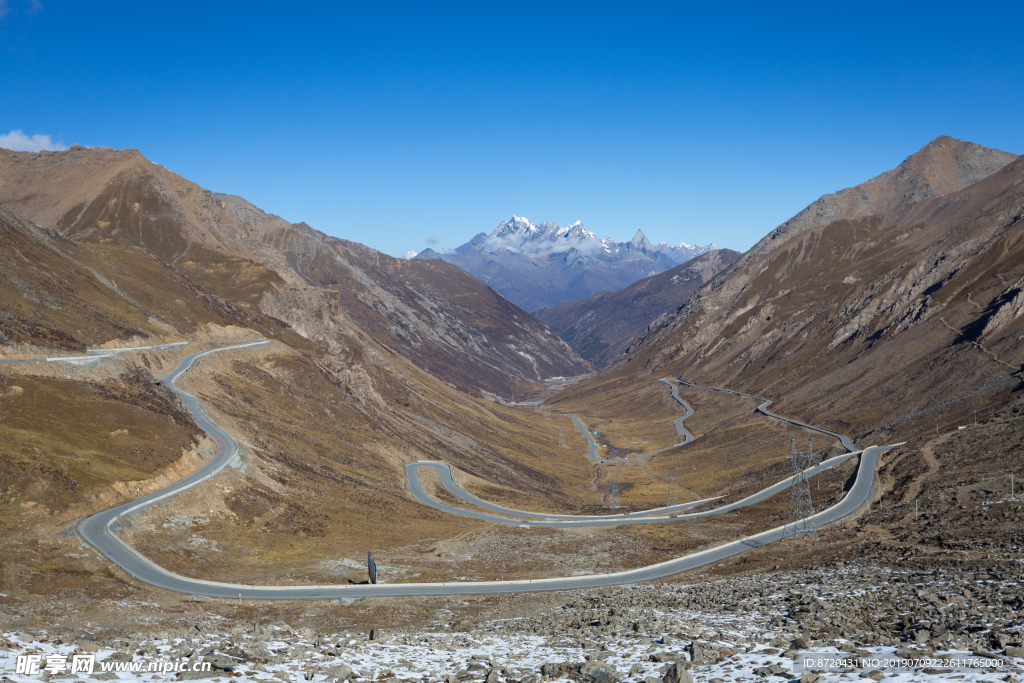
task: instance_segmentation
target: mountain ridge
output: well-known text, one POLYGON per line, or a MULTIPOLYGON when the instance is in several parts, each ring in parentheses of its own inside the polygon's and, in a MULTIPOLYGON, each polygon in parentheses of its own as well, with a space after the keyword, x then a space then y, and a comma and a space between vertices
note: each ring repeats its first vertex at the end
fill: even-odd
MULTIPOLYGON (((1024 162, 1017 156, 941 137, 894 169, 852 189, 857 199, 846 204, 846 215, 832 220, 813 208, 836 203, 829 194, 764 239, 692 296, 677 312, 659 321, 627 349, 625 358, 592 382, 625 382, 669 374, 702 384, 729 387, 778 399, 784 410, 838 430, 884 440, 898 431, 901 439, 935 428, 935 422, 965 420, 966 406, 1000 405, 1022 388, 1021 369, 1024 358, 1024 283, 1024 162), (855 204, 885 208, 881 213, 859 217, 855 204), (1012 161, 979 180, 977 176, 1006 157, 1012 161)), ((586 382, 578 390, 596 390, 586 382)))

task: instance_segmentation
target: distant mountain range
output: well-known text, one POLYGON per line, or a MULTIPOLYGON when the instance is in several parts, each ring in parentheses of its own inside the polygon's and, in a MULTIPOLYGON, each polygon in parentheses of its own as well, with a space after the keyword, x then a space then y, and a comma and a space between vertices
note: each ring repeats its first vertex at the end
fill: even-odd
POLYGON ((655 245, 648 240, 640 229, 629 242, 616 242, 609 237, 600 238, 585 228, 581 222, 565 227, 549 222, 535 224, 525 217, 513 216, 511 220, 502 221, 491 234, 480 233, 458 248, 441 253, 429 248, 415 255, 407 254, 407 258, 440 260, 458 266, 486 283, 514 304, 528 311, 554 307, 566 301, 585 299, 603 291, 620 290, 643 278, 665 271, 717 247, 713 244, 700 247, 681 242, 674 246, 664 242, 655 245))

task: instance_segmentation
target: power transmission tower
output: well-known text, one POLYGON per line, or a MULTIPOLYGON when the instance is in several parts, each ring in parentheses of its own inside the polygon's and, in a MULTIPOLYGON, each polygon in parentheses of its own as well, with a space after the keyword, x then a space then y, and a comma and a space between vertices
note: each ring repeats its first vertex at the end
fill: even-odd
POLYGON ((617 467, 614 470, 614 474, 609 490, 608 503, 609 507, 616 508, 620 507, 619 488, 617 483, 619 475, 620 469, 621 468, 617 467))
POLYGON ((813 504, 807 474, 807 470, 820 462, 821 456, 814 453, 812 447, 813 437, 808 439, 808 449, 803 452, 797 451, 795 447, 795 441, 791 439, 791 449, 790 454, 787 458, 794 472, 794 478, 791 490, 789 509, 789 514, 791 521, 784 529, 783 538, 797 538, 809 535, 814 541, 818 539, 812 522, 807 519, 813 515, 813 504))
POLYGON ((675 471, 674 477, 671 478, 666 467, 665 477, 667 488, 667 498, 666 507, 670 507, 676 505, 675 489, 678 478, 678 467, 675 471))

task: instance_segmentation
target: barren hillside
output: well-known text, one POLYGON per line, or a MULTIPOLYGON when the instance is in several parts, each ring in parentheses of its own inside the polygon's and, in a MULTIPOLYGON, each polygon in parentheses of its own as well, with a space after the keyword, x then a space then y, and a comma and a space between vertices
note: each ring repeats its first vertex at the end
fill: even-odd
POLYGON ((456 268, 428 262, 401 262, 360 245, 328 237, 302 224, 292 225, 231 195, 216 195, 146 159, 138 151, 75 147, 64 152, 0 153, 0 201, 25 218, 82 243, 139 247, 230 303, 279 318, 305 337, 321 341, 330 339, 330 325, 323 322, 339 315, 353 316, 373 337, 468 392, 508 394, 517 380, 583 373, 587 365, 562 341, 529 316, 456 268))
MULTIPOLYGON (((838 220, 806 227, 772 243, 770 252, 748 253, 632 347, 612 373, 633 378, 669 373, 702 383, 742 389, 780 399, 780 406, 842 431, 879 438, 906 436, 964 419, 971 411, 1006 402, 1018 390, 1024 351, 1021 340, 1024 263, 1021 240, 1024 235, 1024 163, 1018 160, 967 188, 907 203, 875 216, 838 220)), ((925 163, 918 178, 894 177, 918 188, 936 169, 925 163)), ((927 160, 933 143, 919 154, 927 160)), ((916 167, 917 154, 904 165, 916 167)))

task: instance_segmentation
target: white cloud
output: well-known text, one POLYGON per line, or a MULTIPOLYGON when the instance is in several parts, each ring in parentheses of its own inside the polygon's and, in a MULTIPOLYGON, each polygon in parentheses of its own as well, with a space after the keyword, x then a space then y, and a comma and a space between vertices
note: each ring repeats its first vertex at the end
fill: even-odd
MULTIPOLYGON (((5 135, 0 135, 0 147, 15 151, 38 152, 42 150, 57 151, 67 150, 67 146, 61 141, 53 142, 50 135, 37 134, 29 137, 21 129, 16 129, 5 135)), ((0 13, 3 9, 3 0, 0 0, 0 13)))
POLYGON ((433 235, 428 238, 427 238, 426 242, 432 245, 434 245, 438 244, 440 240, 439 239, 436 235, 433 235))

